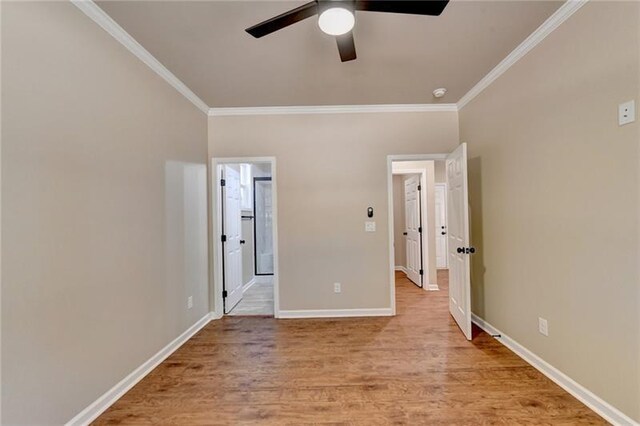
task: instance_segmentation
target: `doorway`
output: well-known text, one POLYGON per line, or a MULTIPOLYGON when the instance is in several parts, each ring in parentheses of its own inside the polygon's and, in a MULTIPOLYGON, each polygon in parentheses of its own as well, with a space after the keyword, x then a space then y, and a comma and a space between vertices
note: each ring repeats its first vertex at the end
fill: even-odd
POLYGON ((392 310, 395 315, 395 294, 396 272, 404 282, 420 283, 425 290, 437 290, 439 277, 448 294, 450 313, 467 339, 471 340, 470 281, 470 257, 476 250, 470 246, 469 237, 467 162, 466 144, 462 144, 450 154, 415 155, 403 156, 388 156, 389 215, 391 222, 389 227, 390 279, 390 294, 392 302, 392 310), (410 234, 416 223, 419 223, 419 232, 421 255, 417 256, 422 262, 421 274, 418 278, 411 271, 412 266, 411 251, 418 247, 413 242, 416 238, 410 234), (420 182, 420 209, 416 209, 413 203, 415 198, 411 189, 418 178, 420 182), (416 222, 412 217, 420 214, 420 220, 416 222), (401 184, 397 175, 403 175, 401 184), (400 264, 403 255, 405 259, 404 264, 400 264), (397 194, 403 189, 402 198, 397 194))
POLYGON ((215 316, 219 318, 224 315, 237 316, 278 316, 277 209, 277 192, 275 158, 240 158, 224 159, 212 159, 212 178, 215 190, 212 195, 213 229, 213 300, 215 316))
POLYGON ((422 161, 393 161, 392 166, 392 172, 394 183, 393 202, 399 212, 394 218, 393 227, 401 232, 394 233, 395 263, 395 269, 405 274, 409 281, 426 290, 437 290, 434 250, 434 245, 432 241, 434 233, 431 224, 433 220, 432 206, 429 199, 434 197, 428 188, 433 188, 434 174, 434 162, 430 160, 422 161))
POLYGON ((445 160, 422 160, 420 161, 393 161, 392 166, 394 217, 394 228, 395 270, 404 273, 410 281, 426 290, 439 290, 439 278, 447 275, 447 251, 446 187, 445 160))

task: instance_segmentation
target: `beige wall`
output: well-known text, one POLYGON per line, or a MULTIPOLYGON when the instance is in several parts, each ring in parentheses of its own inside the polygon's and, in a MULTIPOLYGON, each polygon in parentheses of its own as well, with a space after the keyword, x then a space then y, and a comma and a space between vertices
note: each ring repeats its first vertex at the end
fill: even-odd
POLYGON ((404 233, 406 229, 405 218, 404 175, 393 175, 394 225, 394 248, 395 266, 401 266, 406 267, 406 242, 404 233))
POLYGON ((617 104, 633 99, 640 102, 639 33, 640 3, 589 2, 460 112, 461 140, 469 143, 472 226, 472 244, 480 250, 473 258, 473 311, 566 374, 640 422, 640 361, 639 192, 639 155, 640 133, 638 123, 617 127, 617 104), (538 316, 549 320, 549 337, 538 334, 538 316))
POLYGON ((66 422, 207 313, 206 220, 205 166, 207 159, 206 116, 185 99, 69 2, 3 3, 2 20, 2 269, 2 424, 61 424, 66 422), (194 297, 194 308, 186 310, 187 296, 194 297))
POLYGON ((209 117, 209 155, 221 157, 256 156, 273 156, 277 157, 278 210, 280 273, 280 310, 316 309, 389 308, 389 244, 387 182, 387 154, 443 153, 452 151, 458 145, 458 125, 456 112, 432 112, 428 113, 399 113, 287 115, 231 117, 209 117), (366 209, 370 206, 374 207, 377 233, 365 233, 366 209), (342 294, 333 293, 333 282, 342 282, 342 294))

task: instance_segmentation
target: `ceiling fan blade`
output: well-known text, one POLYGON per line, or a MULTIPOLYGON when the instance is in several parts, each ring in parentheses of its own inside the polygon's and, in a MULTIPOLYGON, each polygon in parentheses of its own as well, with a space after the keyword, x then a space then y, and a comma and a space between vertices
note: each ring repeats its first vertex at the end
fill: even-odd
POLYGON ((343 35, 337 36, 336 35, 336 39, 341 60, 343 62, 351 61, 356 59, 356 53, 354 39, 351 31, 343 35))
POLYGON ((411 1, 399 0, 355 0, 355 9, 364 11, 396 13, 439 16, 444 9, 447 5, 449 0, 415 0, 411 1))
POLYGON ((255 38, 259 38, 291 25, 317 14, 318 10, 318 3, 313 1, 291 10, 275 17, 260 23, 245 30, 247 32, 255 38))

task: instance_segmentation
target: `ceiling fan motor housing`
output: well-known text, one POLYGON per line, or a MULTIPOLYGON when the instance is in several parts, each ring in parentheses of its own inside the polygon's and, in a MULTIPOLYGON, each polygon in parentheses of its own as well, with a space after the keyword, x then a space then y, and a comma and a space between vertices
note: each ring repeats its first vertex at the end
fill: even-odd
POLYGON ((353 13, 355 10, 355 2, 350 0, 317 0, 318 6, 318 14, 320 14, 326 10, 332 8, 337 8, 335 7, 347 9, 353 13))

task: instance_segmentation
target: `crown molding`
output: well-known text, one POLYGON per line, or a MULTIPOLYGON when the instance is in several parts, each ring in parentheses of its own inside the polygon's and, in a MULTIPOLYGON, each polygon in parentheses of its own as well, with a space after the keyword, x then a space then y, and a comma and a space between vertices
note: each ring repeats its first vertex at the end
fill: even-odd
POLYGON ((456 104, 459 111, 504 73, 519 60, 546 38, 550 34, 583 6, 589 1, 587 0, 567 0, 564 4, 519 45, 504 59, 462 97, 456 104))
POLYGON ((260 115, 281 115, 304 114, 333 114, 356 113, 379 113, 402 112, 456 112, 457 108, 456 104, 383 104, 379 105, 335 105, 313 106, 276 106, 254 107, 209 108, 208 116, 237 116, 260 115))
POLYGON ((71 0, 71 2, 137 57, 192 103, 205 114, 209 112, 209 107, 202 100, 140 44, 104 11, 96 4, 91 0, 71 0))
POLYGON ((299 114, 329 114, 362 113, 419 112, 457 112, 463 108, 571 16, 590 0, 567 0, 563 5, 472 88, 455 104, 406 104, 294 106, 239 107, 221 108, 211 108, 140 44, 92 0, 71 0, 71 2, 125 47, 190 101, 199 109, 210 116, 282 115, 299 114))

